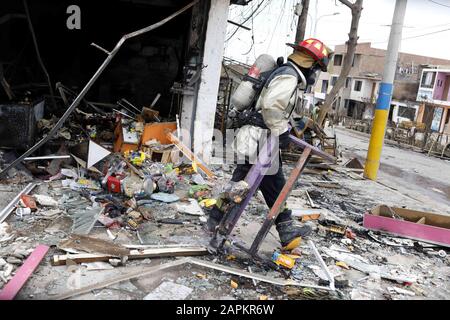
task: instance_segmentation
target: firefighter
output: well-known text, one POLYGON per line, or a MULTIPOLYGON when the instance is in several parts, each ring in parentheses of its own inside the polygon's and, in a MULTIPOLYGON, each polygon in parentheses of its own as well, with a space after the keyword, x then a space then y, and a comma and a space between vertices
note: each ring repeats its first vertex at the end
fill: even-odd
MULTIPOLYGON (((306 86, 314 84, 318 71, 327 71, 328 62, 333 52, 318 39, 308 39, 296 44, 286 44, 294 48, 294 52, 288 57, 288 61, 271 72, 262 89, 251 112, 246 112, 246 118, 242 122, 234 143, 238 157, 249 159, 257 155, 258 144, 263 134, 268 131, 273 135, 279 138, 279 148, 286 148, 289 142, 289 121, 299 90, 306 90, 306 86)), ((283 248, 299 237, 306 237, 312 230, 309 226, 297 226, 291 216, 291 210, 285 208, 278 216, 275 223, 283 248)), ((276 174, 265 175, 259 187, 269 208, 273 206, 286 181, 283 173, 280 154, 276 174)), ((232 181, 237 182, 243 180, 252 166, 249 162, 238 164, 232 175, 232 181)), ((224 214, 217 208, 213 208, 210 213, 207 225, 209 231, 214 231, 224 214)))

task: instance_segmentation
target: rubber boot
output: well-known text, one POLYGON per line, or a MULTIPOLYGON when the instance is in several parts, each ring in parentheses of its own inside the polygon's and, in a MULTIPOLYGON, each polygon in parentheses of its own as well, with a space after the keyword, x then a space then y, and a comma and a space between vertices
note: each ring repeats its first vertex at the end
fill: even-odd
POLYGON ((287 247, 293 241, 300 237, 303 238, 310 234, 312 230, 311 227, 305 225, 301 226, 295 225, 293 220, 291 219, 286 221, 280 222, 276 224, 276 228, 279 234, 281 244, 283 247, 287 247))
POLYGON ((214 232, 219 224, 223 216, 223 214, 220 210, 215 207, 213 207, 209 213, 209 215, 206 226, 206 230, 209 232, 214 232))

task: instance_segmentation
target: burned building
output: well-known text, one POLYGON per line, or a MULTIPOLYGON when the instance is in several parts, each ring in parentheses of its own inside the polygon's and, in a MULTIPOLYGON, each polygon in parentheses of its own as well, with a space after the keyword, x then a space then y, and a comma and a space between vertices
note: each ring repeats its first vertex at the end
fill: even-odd
MULTIPOLYGON (((0 56, 0 77, 2 85, 0 92, 0 124, 3 147, 24 149, 30 147, 39 137, 35 125, 38 119, 59 118, 109 55, 122 36, 158 22, 190 4, 190 0, 111 0, 95 1, 79 0, 69 1, 61 0, 20 1, 4 0, 0 7, 0 38, 2 45, 0 56)), ((124 99, 139 110, 146 106, 152 106, 163 118, 173 120, 179 115, 182 128, 189 132, 193 143, 202 144, 208 154, 208 139, 212 134, 227 18, 230 0, 201 0, 155 29, 127 40, 88 91, 79 107, 82 112, 100 114, 123 109, 118 101, 124 99)), ((242 4, 239 0, 230 3, 242 4)))

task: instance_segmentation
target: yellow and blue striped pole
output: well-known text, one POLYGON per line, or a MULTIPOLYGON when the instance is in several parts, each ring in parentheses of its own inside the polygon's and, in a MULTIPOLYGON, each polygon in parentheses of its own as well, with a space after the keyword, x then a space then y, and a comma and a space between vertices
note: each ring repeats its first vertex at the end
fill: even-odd
POLYGON ((390 106, 393 89, 393 84, 395 77, 398 54, 402 36, 402 32, 404 17, 406 9, 407 0, 397 0, 393 17, 386 58, 382 81, 380 85, 375 111, 370 140, 364 171, 364 176, 369 179, 376 180, 378 171, 380 165, 380 161, 390 106))

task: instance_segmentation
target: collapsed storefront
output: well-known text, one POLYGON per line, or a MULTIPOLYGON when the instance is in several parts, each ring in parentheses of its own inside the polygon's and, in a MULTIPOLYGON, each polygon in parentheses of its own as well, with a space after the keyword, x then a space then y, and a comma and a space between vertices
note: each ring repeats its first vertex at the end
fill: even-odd
MULTIPOLYGON (((137 1, 116 0, 112 1, 11 1, 3 1, 0 11, 0 37, 2 44, 0 55, 0 77, 2 85, 0 92, 0 112, 1 132, 0 147, 25 151, 47 132, 55 122, 47 119, 59 119, 77 95, 89 81, 122 36, 158 22, 189 4, 189 1, 161 1, 157 0, 137 1)), ((79 134, 92 135, 95 130, 101 134, 113 131, 115 122, 111 115, 133 116, 147 106, 159 112, 159 119, 174 120, 179 115, 182 128, 191 134, 192 143, 212 133, 229 4, 228 0, 201 0, 159 27, 127 40, 91 87, 77 109, 71 116, 70 126, 79 126, 79 134)), ((56 151, 60 144, 52 145, 51 141, 44 146, 52 150, 40 149, 34 156, 56 151)), ((106 134, 102 140, 106 143, 112 143, 112 136, 106 134)), ((204 150, 209 150, 207 141, 204 150)))

